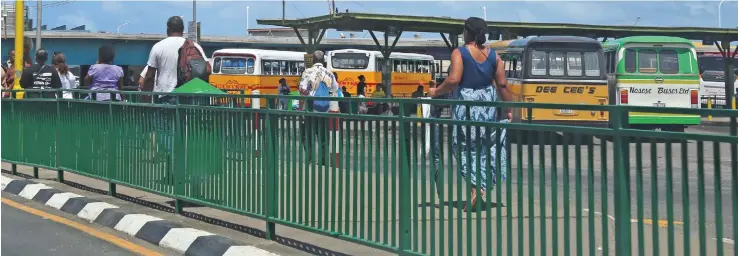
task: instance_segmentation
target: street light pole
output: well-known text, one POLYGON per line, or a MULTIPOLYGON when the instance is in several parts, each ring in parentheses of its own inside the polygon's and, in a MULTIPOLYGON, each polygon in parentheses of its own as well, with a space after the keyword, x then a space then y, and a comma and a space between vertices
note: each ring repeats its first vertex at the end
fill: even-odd
POLYGON ((247 6, 246 9, 246 34, 249 35, 250 35, 249 30, 249 12, 250 6, 247 6))
MULTIPOLYGON (((37 22, 36 41, 36 49, 37 51, 42 48, 41 47, 41 37, 42 9, 42 2, 43 1, 39 0, 37 2, 37 22)), ((16 14, 17 16, 17 11, 16 14)))
POLYGON ((193 23, 197 24, 195 23, 197 22, 196 15, 196 0, 193 0, 193 23))
POLYGON ((483 9, 483 17, 486 22, 487 20, 487 9, 485 5, 484 7, 480 7, 483 9))
POLYGON ((721 12, 722 6, 725 0, 721 0, 719 4, 718 11, 718 27, 721 28, 722 28, 721 21, 721 12))
POLYGON ((121 27, 122 27, 129 24, 129 21, 126 21, 126 22, 122 24, 117 27, 116 34, 120 34, 120 31, 121 27))
POLYGON ((636 26, 641 17, 639 15, 635 20, 633 24, 633 26, 636 26))

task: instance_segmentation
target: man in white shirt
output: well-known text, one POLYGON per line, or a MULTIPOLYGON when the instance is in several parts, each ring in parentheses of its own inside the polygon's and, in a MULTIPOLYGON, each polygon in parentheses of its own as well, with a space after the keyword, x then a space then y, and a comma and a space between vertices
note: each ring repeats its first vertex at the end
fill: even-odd
MULTIPOLYGON (((184 27, 184 23, 180 16, 171 16, 167 22, 167 35, 168 37, 156 43, 152 48, 147 64, 147 71, 144 80, 143 90, 148 91, 170 93, 177 87, 177 74, 179 51, 180 47, 184 44, 186 39, 183 37, 184 27)), ((205 54, 200 45, 195 44, 198 49, 204 58, 205 54)), ((162 101, 167 102, 167 100, 162 101)))
MULTIPOLYGON (((313 152, 317 151, 317 157, 321 165, 326 165, 327 154, 329 149, 327 142, 329 139, 329 118, 325 117, 320 117, 304 116, 304 121, 300 127, 305 149, 308 154, 308 161, 313 162, 313 152), (317 150, 313 150, 317 144, 317 150)), ((333 73, 324 67, 325 55, 322 51, 314 51, 312 58, 314 63, 312 67, 308 68, 302 73, 299 85, 299 91, 301 96, 314 96, 317 88, 321 79, 329 88, 329 97, 338 97, 339 86, 333 73)), ((338 102, 331 100, 328 112, 339 113, 338 102)), ((310 102, 300 103, 301 107, 307 106, 310 102)))
MULTIPOLYGON (((177 85, 177 75, 179 52, 186 40, 183 36, 184 28, 184 23, 180 16, 171 16, 167 22, 167 35, 168 37, 158 42, 152 47, 145 71, 142 91, 149 91, 167 93, 173 92, 177 85)), ((165 162, 169 170, 167 177, 164 178, 166 183, 171 183, 171 159, 173 144, 173 129, 174 125, 173 121, 174 110, 162 108, 155 114, 156 132, 155 138, 156 144, 156 154, 152 157, 151 161, 155 163, 165 162)), ((169 104, 175 104, 176 99, 168 96, 158 98, 158 103, 169 104)), ((195 44, 204 58, 205 54, 199 45, 195 44)))

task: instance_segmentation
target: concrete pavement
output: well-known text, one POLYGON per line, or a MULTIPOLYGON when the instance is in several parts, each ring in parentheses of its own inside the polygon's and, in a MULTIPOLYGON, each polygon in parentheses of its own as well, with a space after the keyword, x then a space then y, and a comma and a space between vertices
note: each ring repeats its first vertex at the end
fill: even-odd
MULTIPOLYGON (((55 217, 64 218, 51 214, 45 214, 41 216, 34 215, 8 204, 4 201, 2 208, 2 214, 0 218, 2 222, 2 244, 0 248, 3 255, 17 256, 36 255, 81 256, 107 255, 105 256, 132 255, 139 253, 147 255, 176 255, 175 253, 157 249, 138 241, 128 241, 118 238, 112 238, 128 243, 140 248, 122 247, 100 238, 100 234, 96 233, 91 234, 72 227, 68 224, 62 224, 51 219, 55 217)), ((85 223, 71 222, 75 225, 86 227, 85 223)), ((7 200, 9 195, 3 194, 3 200, 7 200)), ((99 232, 107 234, 107 230, 99 232)), ((21 205, 21 207, 36 208, 21 205)))

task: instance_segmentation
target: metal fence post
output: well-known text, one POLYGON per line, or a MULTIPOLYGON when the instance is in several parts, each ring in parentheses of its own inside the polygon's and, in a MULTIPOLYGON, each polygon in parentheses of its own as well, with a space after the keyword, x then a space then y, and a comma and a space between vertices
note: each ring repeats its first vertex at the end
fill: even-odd
MULTIPOLYGON (((411 243, 411 236, 410 232, 411 226, 411 218, 412 208, 411 201, 412 191, 410 190, 410 186, 401 185, 399 195, 399 242, 399 248, 400 254, 404 254, 412 250, 411 243)), ((405 119, 405 104, 402 102, 399 106, 399 110, 400 140, 400 167, 399 184, 411 184, 410 167, 410 127, 405 119)))
MULTIPOLYGON (((182 124, 183 120, 180 105, 180 96, 175 96, 175 113, 173 131, 172 135, 174 139, 171 152, 171 159, 172 163, 170 167, 172 176, 173 194, 175 201, 174 209, 176 214, 181 214, 183 211, 183 202, 180 198, 184 191, 184 185, 183 181, 186 180, 185 173, 186 172, 185 167, 186 155, 188 151, 185 147, 184 139, 185 135, 184 128, 182 124)), ((198 181, 194 181, 189 179, 194 182, 200 182, 198 181)))
MULTIPOLYGON (((264 205, 266 220, 266 239, 273 240, 275 237, 275 224, 272 220, 277 217, 277 198, 276 193, 278 184, 276 183, 279 168, 277 166, 277 162, 276 137, 278 133, 276 124, 278 116, 268 111, 265 116, 265 129, 261 130, 265 133, 263 137, 265 140, 263 152, 264 161, 266 162, 264 171, 266 182, 264 188, 264 194, 265 196, 264 205)), ((265 98, 267 110, 270 111, 276 109, 275 105, 275 101, 266 99, 265 98)))
MULTIPOLYGON (((61 183, 65 182, 64 181, 64 173, 59 166, 59 159, 60 161, 59 152, 60 152, 59 147, 60 129, 55 129, 55 155, 56 159, 55 163, 57 170, 57 181, 61 183)), ((61 108, 59 100, 57 100, 56 103, 57 114, 56 116, 57 120, 61 120, 61 108)), ((63 95, 61 91, 57 91, 57 99, 63 96, 63 95)))
MULTIPOLYGON (((106 153, 108 154, 107 178, 109 187, 109 195, 114 197, 117 195, 116 186, 114 181, 117 177, 116 165, 117 155, 115 150, 116 146, 116 139, 118 138, 119 134, 113 132, 116 126, 114 123, 113 104, 112 105, 113 100, 110 100, 108 106, 109 104, 109 115, 107 133, 108 131, 108 149, 106 153)), ((117 94, 111 93, 110 99, 115 99, 116 95, 117 94)))
POLYGON ((628 112, 621 107, 615 107, 611 112, 610 119, 614 133, 613 147, 614 149, 613 155, 614 159, 614 179, 615 225, 615 255, 624 256, 631 255, 630 208, 629 177, 625 162, 628 155, 628 144, 622 130, 624 120, 627 120, 628 112))

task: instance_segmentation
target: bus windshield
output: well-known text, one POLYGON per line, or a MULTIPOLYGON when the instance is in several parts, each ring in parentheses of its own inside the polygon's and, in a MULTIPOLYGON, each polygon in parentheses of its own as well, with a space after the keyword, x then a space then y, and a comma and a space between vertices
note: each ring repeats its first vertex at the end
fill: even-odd
POLYGON ((231 74, 254 74, 254 59, 249 57, 216 57, 214 61, 213 68, 214 73, 231 74))
POLYGON ((551 51, 533 50, 531 53, 531 64, 530 68, 531 75, 536 76, 569 77, 600 77, 601 74, 600 69, 599 53, 593 51, 589 52, 561 51, 551 51))
POLYGON ((336 53, 331 56, 331 64, 333 68, 342 69, 367 69, 369 61, 369 56, 364 53, 336 53))
MULTIPOLYGON (((723 58, 719 56, 701 56, 700 58, 699 56, 699 61, 700 73, 702 73, 706 71, 723 71, 725 62, 723 58)), ((734 67, 738 67, 738 59, 734 59, 733 62, 734 67)))

